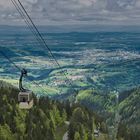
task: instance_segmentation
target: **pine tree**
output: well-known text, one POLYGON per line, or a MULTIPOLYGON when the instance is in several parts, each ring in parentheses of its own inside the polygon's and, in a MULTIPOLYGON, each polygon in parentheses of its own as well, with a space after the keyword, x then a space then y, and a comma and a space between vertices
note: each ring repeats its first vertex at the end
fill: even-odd
POLYGON ((75 132, 74 139, 75 140, 81 140, 79 132, 75 132))
POLYGON ((0 126, 0 140, 14 140, 15 139, 11 131, 10 130, 9 126, 6 124, 2 125, 4 126, 0 126))

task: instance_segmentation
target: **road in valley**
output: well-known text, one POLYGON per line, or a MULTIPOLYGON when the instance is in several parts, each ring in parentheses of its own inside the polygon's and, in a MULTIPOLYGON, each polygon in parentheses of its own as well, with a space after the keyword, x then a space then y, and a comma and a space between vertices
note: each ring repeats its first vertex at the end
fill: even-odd
MULTIPOLYGON (((62 140, 68 140, 68 133, 67 131, 64 135, 62 140)), ((65 124, 69 126, 70 122, 68 121, 66 121, 65 124)))
POLYGON ((63 140, 68 140, 68 132, 66 132, 63 137, 63 140))

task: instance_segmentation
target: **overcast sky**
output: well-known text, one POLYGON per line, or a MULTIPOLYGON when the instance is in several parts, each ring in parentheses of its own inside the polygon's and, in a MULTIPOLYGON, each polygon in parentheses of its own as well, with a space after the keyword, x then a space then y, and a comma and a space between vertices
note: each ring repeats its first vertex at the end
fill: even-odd
MULTIPOLYGON (((53 25, 74 24, 78 24, 78 25, 82 24, 97 25, 101 24, 106 25, 140 25, 140 0, 21 0, 21 1, 35 22, 39 25, 53 25)), ((21 20, 21 19, 14 6, 12 5, 11 0, 0 0, 0 24, 3 25, 17 25, 25 23, 21 20)))

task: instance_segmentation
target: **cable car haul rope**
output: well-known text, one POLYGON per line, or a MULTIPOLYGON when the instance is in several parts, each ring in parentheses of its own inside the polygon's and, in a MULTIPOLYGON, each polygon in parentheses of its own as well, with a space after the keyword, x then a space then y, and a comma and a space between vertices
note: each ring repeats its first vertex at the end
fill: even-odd
MULTIPOLYGON (((62 70, 63 74, 67 80, 69 84, 73 89, 74 94, 73 98, 74 97, 77 95, 77 90, 74 89, 71 80, 67 77, 67 73, 64 71, 63 71, 61 66, 53 54, 51 50, 48 46, 45 40, 34 23, 26 10, 20 1, 21 0, 11 0, 11 1, 15 7, 22 18, 25 22, 27 26, 33 34, 35 38, 38 42, 38 44, 42 47, 47 50, 47 52, 49 55, 49 59, 53 59, 55 63, 58 67, 58 68, 62 70)), ((22 83, 22 81, 23 77, 27 77, 27 79, 31 81, 27 76, 27 70, 26 70, 23 68, 21 68, 14 63, 3 51, 0 51, 0 52, 9 62, 10 63, 17 69, 21 72, 21 75, 19 81, 19 88, 20 92, 18 96, 19 106, 20 108, 25 109, 30 109, 33 105, 32 91, 27 90, 23 88, 22 83)), ((39 87, 41 87, 36 82, 32 81, 35 84, 39 87)), ((42 87, 41 88, 46 92, 42 87)))

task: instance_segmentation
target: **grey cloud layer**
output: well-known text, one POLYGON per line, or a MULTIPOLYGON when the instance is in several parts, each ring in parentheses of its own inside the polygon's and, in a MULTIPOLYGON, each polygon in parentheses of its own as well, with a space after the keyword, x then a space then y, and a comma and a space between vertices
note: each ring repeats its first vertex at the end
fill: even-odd
MULTIPOLYGON (((63 22, 67 23, 68 22, 75 23, 80 23, 85 22, 91 24, 96 24, 100 23, 107 24, 123 24, 127 22, 129 24, 139 24, 140 22, 140 0, 24 0, 23 3, 28 10, 32 17, 37 20, 41 21, 40 24, 50 22, 63 22)), ((10 2, 10 0, 1 0, 0 3, 0 16, 2 20, 6 22, 7 21, 11 20, 15 21, 19 19, 19 17, 15 9, 10 2)))

